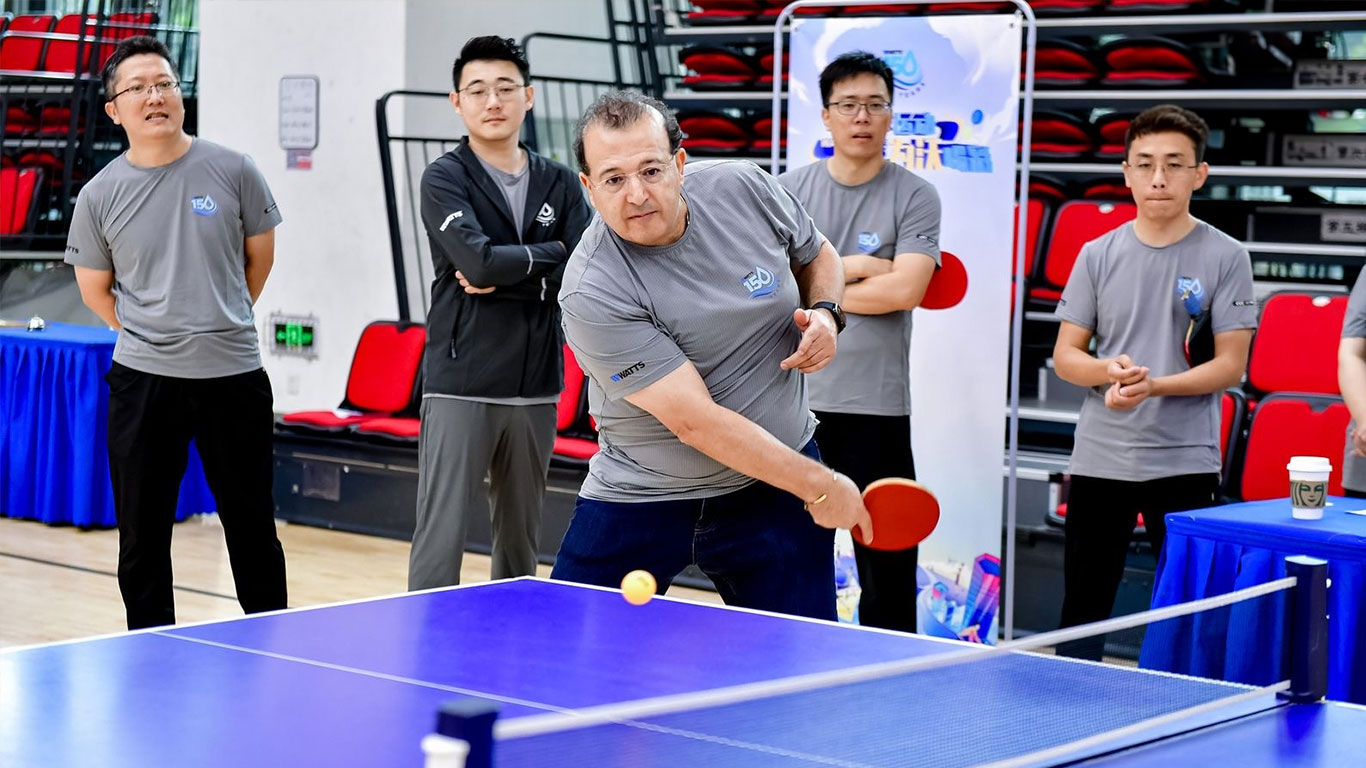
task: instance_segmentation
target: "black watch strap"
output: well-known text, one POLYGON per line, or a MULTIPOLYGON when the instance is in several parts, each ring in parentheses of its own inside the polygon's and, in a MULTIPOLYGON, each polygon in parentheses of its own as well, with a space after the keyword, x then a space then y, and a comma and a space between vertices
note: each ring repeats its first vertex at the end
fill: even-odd
POLYGON ((836 325, 837 330, 837 334, 843 331, 846 326, 846 320, 844 312, 837 303, 826 301, 820 301, 812 304, 809 308, 813 310, 820 309, 827 310, 831 315, 836 325))

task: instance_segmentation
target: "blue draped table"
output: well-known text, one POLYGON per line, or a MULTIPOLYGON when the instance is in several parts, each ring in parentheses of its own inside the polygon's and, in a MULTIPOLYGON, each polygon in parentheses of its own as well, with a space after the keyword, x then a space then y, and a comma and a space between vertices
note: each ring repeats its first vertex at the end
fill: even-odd
MULTIPOLYGON (((112 330, 50 322, 44 331, 0 328, 0 515, 84 527, 112 527, 116 525, 107 448, 108 386, 104 378, 111 366, 117 334, 112 330)), ((176 516, 180 520, 216 509, 197 451, 192 448, 181 488, 176 516)))
MULTIPOLYGON (((1307 554, 1329 562, 1329 698, 1366 704, 1366 516, 1349 514, 1348 510, 1366 510, 1366 500, 1330 496, 1323 520, 1293 520, 1288 499, 1235 504, 1167 515, 1167 536, 1153 594, 1153 609, 1219 594, 1285 577, 1285 557, 1307 554)), ((1146 668, 1264 686, 1286 678, 1284 658, 1288 593, 1278 593, 1220 609, 1149 626, 1139 661, 1146 668)))

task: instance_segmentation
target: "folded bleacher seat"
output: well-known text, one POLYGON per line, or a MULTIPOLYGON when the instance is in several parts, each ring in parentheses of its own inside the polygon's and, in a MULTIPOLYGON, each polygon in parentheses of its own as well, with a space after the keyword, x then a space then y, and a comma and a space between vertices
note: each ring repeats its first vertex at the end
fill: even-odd
POLYGON ((364 420, 354 425, 351 430, 357 435, 369 438, 377 438, 382 441, 409 444, 415 444, 419 441, 420 427, 420 420, 415 417, 381 417, 364 420))
POLYGON ((1045 174, 1031 173, 1029 185, 1028 197, 1041 199, 1055 206, 1067 202, 1071 197, 1068 191, 1068 184, 1057 177, 1049 176, 1045 174))
POLYGON ((1084 187, 1081 198, 1088 200, 1105 200, 1129 202, 1133 199, 1131 190, 1126 186, 1121 178, 1105 179, 1091 182, 1084 187))
POLYGON ((679 54, 679 61, 692 72, 684 78, 684 85, 698 89, 735 88, 752 84, 757 75, 755 62, 752 58, 734 49, 720 46, 695 45, 683 48, 679 54))
POLYGON ((358 342, 348 377, 344 400, 337 410, 299 411, 285 414, 276 421, 279 426, 296 431, 324 433, 341 433, 358 424, 375 419, 392 417, 412 408, 418 390, 421 361, 426 339, 424 326, 416 323, 397 321, 375 321, 365 327, 358 342))
POLYGON ((751 141, 751 134, 738 120, 720 112, 693 110, 686 110, 678 114, 679 125, 684 134, 682 146, 690 152, 709 154, 738 152, 747 148, 751 141))
POLYGON ((1031 155, 1047 158, 1078 158, 1092 151, 1096 143, 1088 124, 1070 114, 1045 110, 1035 110, 1033 114, 1030 151, 1031 155))
POLYGON ((694 0, 693 4, 700 9, 687 14, 688 24, 701 25, 724 24, 738 24, 752 20, 763 5, 759 0, 694 0))
POLYGON ((1162 37, 1136 37, 1117 40, 1102 47, 1100 54, 1107 70, 1102 81, 1106 85, 1121 87, 1145 86, 1166 87, 1187 85, 1204 81, 1207 75, 1196 54, 1190 47, 1178 41, 1162 37))
POLYGON ((1065 40, 1044 40, 1037 43, 1035 59, 1035 85, 1056 87, 1089 85, 1099 80, 1101 72, 1089 49, 1077 43, 1065 40))
MULTIPOLYGON (((756 119, 753 123, 751 128, 754 138, 750 146, 751 151, 758 152, 770 152, 772 136, 772 116, 765 115, 756 119)), ((785 150, 787 146, 787 121, 785 117, 780 124, 779 139, 779 146, 781 150, 785 150)))
POLYGON ((1094 12, 1104 4, 1104 0, 1035 0, 1031 4, 1032 8, 1040 15, 1055 15, 1086 14, 1094 12))
POLYGON ((38 122, 30 112, 22 107, 16 106, 8 106, 5 112, 4 125, 4 133, 10 135, 31 133, 37 130, 38 122))
POLYGON ((1125 153, 1125 139, 1129 124, 1134 115, 1128 113, 1114 112, 1102 116, 1095 121, 1095 130, 1100 139, 1094 154, 1099 158, 1106 159, 1124 159, 1125 153))

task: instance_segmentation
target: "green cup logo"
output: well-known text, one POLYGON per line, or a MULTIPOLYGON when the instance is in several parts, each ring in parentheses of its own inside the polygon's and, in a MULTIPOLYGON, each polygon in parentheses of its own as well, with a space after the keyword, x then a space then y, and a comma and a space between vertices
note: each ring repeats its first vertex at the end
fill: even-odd
POLYGON ((1296 507, 1308 509, 1323 507, 1326 499, 1326 482, 1319 481, 1294 480, 1290 480, 1292 504, 1296 507))

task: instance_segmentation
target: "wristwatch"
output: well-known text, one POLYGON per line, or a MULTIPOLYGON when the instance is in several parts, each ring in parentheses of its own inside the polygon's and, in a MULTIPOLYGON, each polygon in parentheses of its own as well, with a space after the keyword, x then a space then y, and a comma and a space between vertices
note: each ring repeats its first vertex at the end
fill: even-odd
POLYGON ((809 308, 813 310, 820 309, 827 310, 831 315, 836 325, 837 334, 841 332, 845 329, 847 322, 845 313, 837 303, 829 301, 819 301, 812 304, 809 308))

